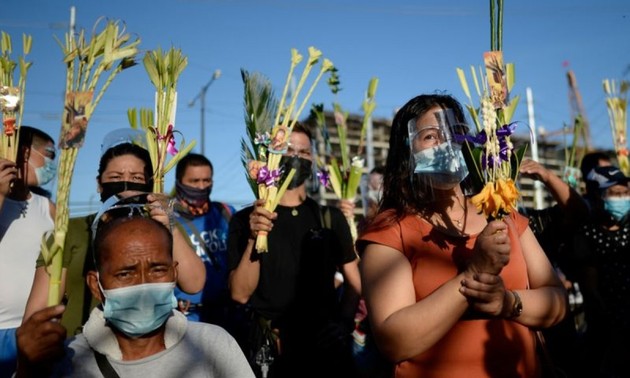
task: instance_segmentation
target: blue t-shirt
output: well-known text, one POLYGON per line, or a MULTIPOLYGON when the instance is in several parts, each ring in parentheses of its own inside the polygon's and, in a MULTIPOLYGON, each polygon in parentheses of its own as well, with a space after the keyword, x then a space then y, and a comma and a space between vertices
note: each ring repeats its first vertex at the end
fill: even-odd
MULTIPOLYGON (((206 267, 206 280, 203 291, 193 294, 187 294, 176 288, 175 295, 178 300, 186 300, 190 302, 191 308, 187 315, 190 320, 199 321, 203 312, 194 308, 198 304, 202 304, 206 308, 219 305, 228 297, 228 286, 227 244, 229 217, 235 212, 234 208, 228 205, 212 201, 210 209, 206 214, 190 219, 176 213, 177 219, 187 233, 194 248, 206 267), (211 253, 209 257, 207 252, 211 253)), ((187 272, 180 272, 181 275, 187 272)))

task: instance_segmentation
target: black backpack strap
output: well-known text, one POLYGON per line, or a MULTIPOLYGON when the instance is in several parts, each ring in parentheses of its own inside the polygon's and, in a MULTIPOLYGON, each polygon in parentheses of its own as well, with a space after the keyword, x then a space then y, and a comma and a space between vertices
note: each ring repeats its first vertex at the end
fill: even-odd
POLYGON ((116 372, 108 360, 106 356, 100 353, 95 350, 93 350, 96 361, 99 368, 104 378, 121 378, 116 372))

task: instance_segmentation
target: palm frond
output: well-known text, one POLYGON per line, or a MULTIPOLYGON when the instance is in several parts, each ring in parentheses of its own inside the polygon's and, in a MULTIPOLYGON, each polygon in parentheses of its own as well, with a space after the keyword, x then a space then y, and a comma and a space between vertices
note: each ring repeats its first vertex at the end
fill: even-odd
POLYGON ((245 176, 246 180, 252 191, 255 196, 257 195, 258 191, 258 183, 251 177, 249 173, 249 169, 248 165, 250 161, 255 160, 254 153, 249 147, 249 141, 242 137, 241 142, 241 147, 242 153, 241 158, 241 162, 244 168, 245 176))
POLYGON ((258 156, 254 147, 254 141, 257 135, 271 130, 273 126, 273 122, 278 104, 273 92, 271 82, 263 75, 255 72, 251 74, 242 68, 241 73, 244 85, 245 120, 247 136, 251 142, 250 147, 254 150, 256 159, 258 156))

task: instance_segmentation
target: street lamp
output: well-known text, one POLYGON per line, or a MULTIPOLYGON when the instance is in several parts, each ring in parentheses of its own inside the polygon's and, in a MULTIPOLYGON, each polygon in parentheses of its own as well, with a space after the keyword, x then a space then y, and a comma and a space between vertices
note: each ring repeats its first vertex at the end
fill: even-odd
POLYGON ((217 79, 221 76, 221 69, 216 69, 207 84, 202 87, 200 91, 194 99, 189 102, 189 107, 193 107, 195 104, 197 99, 200 99, 201 105, 201 154, 205 156, 205 99, 206 93, 211 84, 217 79))

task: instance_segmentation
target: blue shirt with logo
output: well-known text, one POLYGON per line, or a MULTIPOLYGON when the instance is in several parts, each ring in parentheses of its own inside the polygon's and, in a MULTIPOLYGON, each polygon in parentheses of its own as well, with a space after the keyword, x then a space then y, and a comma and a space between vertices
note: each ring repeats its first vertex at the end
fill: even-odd
MULTIPOLYGON (((212 202, 209 211, 205 214, 191 219, 175 212, 177 220, 189 236, 191 243, 197 254, 203 260, 206 270, 206 281, 203 290, 195 294, 187 294, 176 287, 175 294, 178 300, 190 301, 191 306, 190 311, 185 312, 189 320, 198 321, 203 320, 201 314, 205 311, 200 311, 196 306, 200 304, 206 308, 221 306, 228 296, 228 282, 227 245, 229 218, 235 211, 233 207, 222 203, 212 202)), ((186 272, 179 272, 179 274, 186 274, 186 272)))

